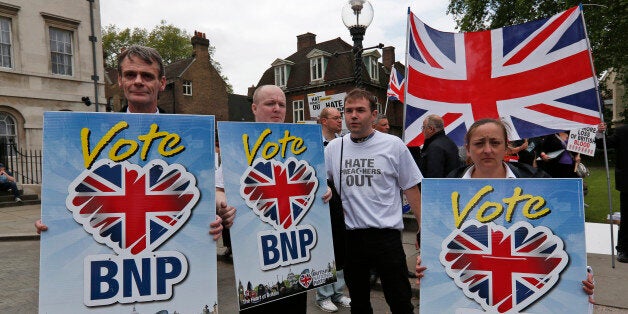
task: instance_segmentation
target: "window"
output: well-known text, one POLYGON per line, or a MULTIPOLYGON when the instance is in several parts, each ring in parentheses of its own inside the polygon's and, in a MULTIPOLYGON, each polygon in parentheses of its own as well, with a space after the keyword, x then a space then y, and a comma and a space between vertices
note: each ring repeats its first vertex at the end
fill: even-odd
POLYGON ((275 76, 275 85, 281 87, 285 87, 286 85, 286 67, 285 65, 281 65, 274 68, 275 76))
POLYGON ((186 80, 184 81, 183 82, 183 95, 191 96, 192 94, 192 82, 187 80, 186 80))
POLYGON ((12 67, 11 52, 12 48, 11 43, 11 19, 9 18, 0 16, 0 67, 10 68, 12 67))
POLYGON ((51 27, 49 29, 51 58, 52 72, 54 74, 66 75, 71 76, 72 74, 72 39, 73 35, 72 31, 51 27))
POLYGON ((365 65, 370 77, 373 82, 378 82, 379 80, 379 65, 378 61, 381 56, 381 54, 377 51, 379 50, 372 50, 363 54, 363 61, 365 65))
POLYGON ((372 80, 378 81, 379 79, 378 62, 376 58, 371 57, 369 58, 368 71, 372 80))
POLYGON ((298 101, 293 101, 293 122, 295 123, 304 121, 304 100, 296 100, 298 101))
POLYGON ((379 114, 384 114, 384 112, 382 110, 382 104, 378 102, 377 101, 376 106, 377 110, 379 114))
POLYGON ((310 60, 310 81, 316 83, 320 83, 323 81, 328 60, 333 54, 318 49, 314 49, 305 56, 310 60))
POLYGON ((322 80, 323 78, 324 69, 323 64, 323 59, 324 58, 320 57, 318 58, 310 59, 311 81, 322 80))
POLYGON ((6 145, 13 144, 17 145, 17 139, 15 119, 9 114, 5 112, 0 112, 0 149, 9 152, 12 156, 16 152, 12 148, 10 151, 6 145))
POLYGON ((280 59, 276 59, 271 65, 274 69, 275 85, 279 87, 284 88, 287 86, 287 82, 290 74, 290 69, 294 64, 292 61, 280 59))

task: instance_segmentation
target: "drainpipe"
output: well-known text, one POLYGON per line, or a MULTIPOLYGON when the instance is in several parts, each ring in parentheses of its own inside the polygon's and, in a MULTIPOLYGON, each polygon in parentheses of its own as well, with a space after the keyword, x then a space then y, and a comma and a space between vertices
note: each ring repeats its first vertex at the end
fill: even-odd
POLYGON ((93 63, 93 74, 91 78, 94 82, 94 88, 95 108, 96 113, 99 111, 98 94, 98 82, 99 78, 97 74, 97 64, 96 47, 97 37, 95 36, 94 23, 94 17, 93 8, 94 0, 87 0, 90 4, 90 17, 91 35, 89 39, 92 45, 93 63))

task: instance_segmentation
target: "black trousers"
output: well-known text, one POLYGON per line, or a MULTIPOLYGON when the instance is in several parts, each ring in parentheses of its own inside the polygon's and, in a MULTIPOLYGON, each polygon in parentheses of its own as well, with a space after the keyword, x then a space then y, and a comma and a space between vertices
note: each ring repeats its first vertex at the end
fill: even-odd
POLYGON ((383 229, 369 228, 369 229, 346 230, 346 245, 345 278, 351 299, 351 313, 374 313, 370 301, 370 290, 369 277, 371 268, 375 268, 379 275, 384 293, 385 299, 393 314, 413 312, 413 306, 411 302, 411 289, 408 277, 408 271, 405 253, 402 246, 401 231, 394 229, 383 229))

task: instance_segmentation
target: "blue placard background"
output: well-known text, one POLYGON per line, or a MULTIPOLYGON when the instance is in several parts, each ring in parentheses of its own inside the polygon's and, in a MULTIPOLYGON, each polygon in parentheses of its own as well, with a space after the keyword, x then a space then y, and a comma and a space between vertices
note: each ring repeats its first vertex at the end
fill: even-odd
POLYGON ((161 310, 183 313, 201 313, 206 305, 211 311, 217 303, 216 270, 216 244, 208 233, 209 222, 215 220, 214 135, 214 116, 128 114, 122 113, 95 113, 45 112, 44 117, 44 135, 42 199, 42 219, 50 228, 41 236, 39 313, 131 313, 134 307, 139 313, 155 313, 161 310), (164 243, 152 252, 175 251, 182 253, 188 261, 188 272, 186 277, 174 286, 173 297, 167 301, 144 302, 88 307, 83 304, 84 292, 84 261, 86 257, 101 254, 116 254, 110 247, 99 243, 74 220, 71 212, 65 207, 69 184, 85 170, 81 141, 81 128, 90 128, 90 151, 94 148, 107 131, 119 121, 126 121, 130 127, 118 133, 95 160, 109 158, 109 151, 116 141, 122 138, 139 142, 139 151, 127 160, 141 167, 154 159, 161 159, 170 165, 174 163, 180 164, 196 178, 196 185, 200 192, 200 197, 186 223, 164 243), (142 146, 137 136, 147 133, 153 123, 158 124, 160 132, 177 133, 181 138, 181 145, 186 146, 184 151, 172 157, 161 156, 158 152, 160 140, 156 139, 148 152, 146 160, 141 160, 139 156, 142 146))
POLYGON ((467 203, 483 186, 490 185, 495 190, 483 198, 475 208, 471 210, 465 221, 475 219, 481 204, 486 201, 490 201, 504 204, 502 199, 512 196, 514 187, 522 187, 523 193, 543 197, 547 202, 546 207, 551 208, 551 213, 541 218, 532 220, 524 217, 521 210, 525 202, 519 204, 515 209, 511 223, 505 220, 506 205, 503 213, 494 222, 507 228, 517 221, 526 221, 535 226, 545 226, 562 239, 569 258, 568 266, 560 273, 560 278, 553 288, 535 302, 522 310, 526 313, 588 313, 588 299, 581 287, 581 281, 586 279, 586 250, 584 230, 584 205, 581 179, 423 179, 422 187, 421 257, 423 265, 427 267, 425 277, 421 279, 420 300, 421 313, 460 313, 477 311, 484 312, 483 308, 472 299, 466 297, 463 292, 446 273, 445 268, 439 260, 443 242, 455 228, 451 196, 452 192, 456 191, 460 193, 460 212, 467 203))
MULTIPOLYGON (((218 132, 221 145, 221 156, 227 203, 237 209, 235 221, 231 229, 236 286, 240 307, 245 308, 268 302, 268 299, 251 302, 243 302, 240 287, 246 290, 249 282, 254 287, 261 284, 273 287, 278 281, 285 282, 293 275, 299 276, 304 270, 322 270, 332 267, 335 275, 335 261, 332 242, 329 206, 322 201, 322 196, 327 189, 323 149, 322 133, 320 125, 269 123, 218 122, 218 132), (315 169, 318 185, 314 202, 304 218, 299 222, 297 226, 310 225, 316 229, 317 242, 311 253, 311 257, 309 261, 288 266, 281 266, 272 270, 262 271, 259 260, 258 233, 274 229, 272 225, 261 221, 240 195, 240 179, 248 168, 242 136, 248 134, 250 151, 265 129, 271 130, 254 159, 260 157, 266 143, 270 142, 277 143, 288 131, 290 135, 303 139, 303 146, 308 147, 302 154, 296 155, 291 152, 291 143, 290 141, 283 157, 280 152, 272 158, 282 162, 291 157, 308 162, 315 169)), ((301 293, 318 285, 312 284, 308 289, 301 288, 288 294, 301 293)), ((335 281, 335 277, 327 281, 335 281)))

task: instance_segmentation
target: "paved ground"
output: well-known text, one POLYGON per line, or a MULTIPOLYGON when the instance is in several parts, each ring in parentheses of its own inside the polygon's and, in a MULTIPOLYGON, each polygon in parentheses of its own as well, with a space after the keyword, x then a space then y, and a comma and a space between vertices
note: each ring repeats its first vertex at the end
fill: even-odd
MULTIPOLYGON (((39 242, 34 232, 33 222, 40 214, 40 205, 30 205, 28 206, 0 208, 0 313, 36 313, 38 309, 39 254, 39 242)), ((616 268, 612 269, 610 255, 588 253, 588 262, 595 268, 596 288, 596 300, 599 305, 595 305, 595 313, 628 313, 628 264, 615 263, 616 268)), ((233 264, 219 257, 218 262, 218 299, 221 313, 237 313, 233 269, 233 264)), ((404 235, 404 248, 408 257, 409 268, 413 267, 413 262, 417 254, 413 244, 413 234, 407 231, 404 235)), ((376 290, 371 293, 375 313, 389 313, 381 291, 376 290)), ((308 313, 323 313, 314 304, 314 291, 310 291, 308 295, 308 313)), ((341 308, 338 313, 349 313, 349 310, 341 308)), ((418 305, 419 300, 415 298, 412 303, 418 305)), ((220 254, 225 249, 219 246, 218 250, 220 254)), ((416 296, 418 287, 413 284, 416 296)))

